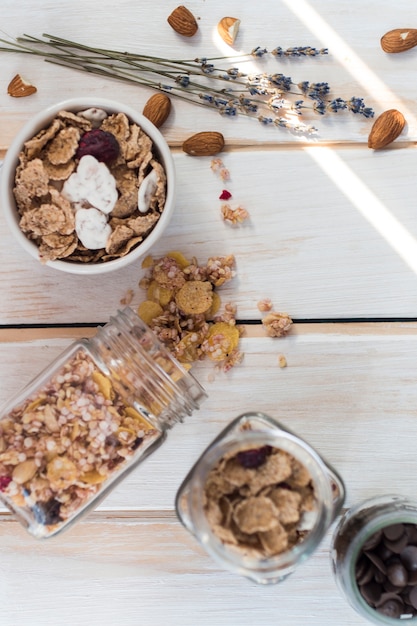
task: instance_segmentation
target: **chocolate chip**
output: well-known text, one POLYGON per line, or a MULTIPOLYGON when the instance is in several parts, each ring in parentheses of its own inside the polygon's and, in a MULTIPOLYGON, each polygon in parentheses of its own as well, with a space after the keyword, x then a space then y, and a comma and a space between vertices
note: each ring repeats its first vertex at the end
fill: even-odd
POLYGON ((384 536, 385 537, 390 541, 394 541, 400 538, 404 533, 405 529, 403 524, 394 524, 384 528, 382 531, 384 536))
POLYGON ((382 587, 374 581, 372 581, 360 587, 361 594, 364 598, 368 603, 368 604, 375 605, 378 601, 381 595, 382 591, 382 587))
POLYGON ((384 544, 386 543, 381 542, 376 549, 376 552, 380 558, 384 561, 385 561, 395 554, 384 544))
POLYGON ((387 569, 385 564, 384 562, 376 553, 372 552, 366 551, 366 555, 370 561, 374 564, 379 571, 385 574, 387 573, 387 569))
POLYGON ((384 542, 385 546, 395 553, 398 554, 407 546, 408 542, 408 537, 406 533, 404 531, 403 535, 398 538, 394 540, 389 540, 388 538, 384 538, 384 542))
POLYGON ((403 603, 399 601, 391 599, 387 601, 376 609, 378 613, 379 613, 388 617, 394 618, 398 618, 402 615, 403 603))
POLYGON ((400 552, 400 557, 402 562, 408 571, 417 571, 417 546, 413 545, 408 545, 400 552))
POLYGON ((405 531, 407 534, 409 538, 409 544, 417 545, 417 528, 415 525, 411 524, 405 524, 405 531))
POLYGON ((417 588, 416 586, 410 591, 409 596, 409 601, 412 606, 416 609, 417 609, 417 588))
POLYGON ((406 569, 401 563, 396 563, 388 566, 386 571, 388 579, 392 584, 398 587, 405 587, 408 582, 408 573, 406 569))

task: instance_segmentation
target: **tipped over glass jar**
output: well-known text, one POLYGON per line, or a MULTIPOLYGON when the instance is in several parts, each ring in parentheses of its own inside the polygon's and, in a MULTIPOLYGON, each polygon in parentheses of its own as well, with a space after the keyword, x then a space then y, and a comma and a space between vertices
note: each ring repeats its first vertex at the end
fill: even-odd
POLYGON ((0 499, 16 516, 32 535, 38 538, 50 537, 67 527, 102 500, 115 485, 162 443, 171 427, 198 408, 206 394, 196 379, 178 363, 143 322, 130 308, 126 308, 99 329, 93 338, 76 341, 3 408, 0 414, 0 499))
POLYGON ((196 538, 212 558, 225 568, 261 584, 279 583, 290 574, 316 550, 343 505, 345 493, 343 481, 333 468, 307 443, 278 422, 263 413, 247 413, 240 416, 227 426, 202 454, 190 471, 177 492, 176 509, 180 521, 196 538))
POLYGON ((342 517, 334 533, 331 558, 334 573, 339 587, 353 608, 362 616, 375 624, 397 626, 401 623, 408 622, 417 623, 417 503, 399 495, 386 495, 367 500, 352 508, 342 517))

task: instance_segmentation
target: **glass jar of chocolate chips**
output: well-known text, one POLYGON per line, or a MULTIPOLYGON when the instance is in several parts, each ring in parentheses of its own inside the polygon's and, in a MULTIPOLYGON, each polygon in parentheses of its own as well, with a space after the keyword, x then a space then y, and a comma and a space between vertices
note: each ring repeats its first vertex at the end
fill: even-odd
POLYGON ((115 316, 90 339, 76 341, 0 411, 0 500, 13 511, 20 522, 37 538, 45 538, 57 534, 99 503, 120 480, 163 442, 169 429, 199 407, 206 394, 196 379, 181 366, 131 308, 126 308, 115 316))
POLYGON ((283 580, 314 552, 342 507, 345 492, 343 482, 336 472, 310 445, 269 416, 261 413, 245 413, 229 424, 202 454, 179 488, 176 499, 177 515, 182 523, 221 566, 261 584, 276 583, 283 580))
POLYGON ((333 537, 332 565, 339 586, 353 608, 364 617, 376 624, 385 624, 393 626, 408 620, 413 623, 417 622, 417 504, 402 496, 388 495, 368 500, 349 510, 340 521, 333 537))

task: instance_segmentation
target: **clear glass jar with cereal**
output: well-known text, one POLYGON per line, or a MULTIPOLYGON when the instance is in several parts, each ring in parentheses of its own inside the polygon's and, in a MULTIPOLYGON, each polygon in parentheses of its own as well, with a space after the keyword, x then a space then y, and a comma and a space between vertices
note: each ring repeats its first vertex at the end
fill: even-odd
POLYGON ((334 469, 307 443, 274 419, 262 413, 247 413, 235 418, 206 449, 187 475, 177 493, 176 510, 180 521, 194 535, 211 557, 225 568, 261 584, 277 583, 283 580, 314 552, 343 505, 345 494, 343 481, 334 469))
POLYGON ((83 514, 97 505, 122 478, 164 441, 168 429, 198 408, 206 394, 196 379, 178 363, 143 322, 129 307, 115 316, 90 339, 76 341, 2 409, 0 416, 0 498, 32 535, 39 538, 50 537, 67 527, 83 514))

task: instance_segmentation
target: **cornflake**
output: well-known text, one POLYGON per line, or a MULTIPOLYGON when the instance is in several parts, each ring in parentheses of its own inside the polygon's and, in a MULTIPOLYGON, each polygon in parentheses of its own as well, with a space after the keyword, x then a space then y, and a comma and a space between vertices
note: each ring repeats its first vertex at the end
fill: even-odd
POLYGON ((166 346, 179 362, 188 367, 194 362, 207 357, 216 363, 217 368, 226 371, 241 361, 242 355, 238 348, 241 331, 236 324, 236 307, 230 303, 225 305, 223 314, 219 314, 221 301, 216 289, 233 278, 235 274, 235 260, 233 255, 209 258, 206 265, 199 265, 196 259, 188 260, 180 251, 172 251, 162 258, 154 259, 149 256, 143 261, 142 266, 148 272, 139 284, 147 293, 147 299, 139 305, 138 315, 155 333, 161 342, 166 346))
POLYGON ((237 452, 225 454, 208 473, 204 490, 204 509, 207 520, 213 533, 226 547, 246 555, 262 558, 275 556, 289 550, 302 541, 308 533, 307 526, 312 527, 311 519, 307 525, 305 517, 315 513, 317 507, 313 483, 308 471, 295 457, 280 449, 267 445, 257 448, 243 448, 237 452))

